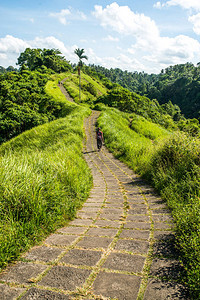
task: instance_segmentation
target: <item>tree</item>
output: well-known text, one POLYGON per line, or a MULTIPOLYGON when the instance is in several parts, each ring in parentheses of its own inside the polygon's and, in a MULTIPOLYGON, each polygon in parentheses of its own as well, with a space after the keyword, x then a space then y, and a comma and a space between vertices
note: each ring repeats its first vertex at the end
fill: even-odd
POLYGON ((62 55, 61 57, 61 52, 57 49, 34 49, 26 48, 24 52, 20 54, 17 65, 18 64, 22 69, 22 66, 26 66, 30 70, 40 70, 44 69, 44 66, 49 69, 53 70, 53 71, 58 73, 66 71, 71 69, 69 62, 68 63, 62 55))
POLYGON ((78 49, 80 48, 76 49, 75 49, 74 53, 79 57, 78 67, 79 83, 79 100, 81 103, 81 68, 83 65, 82 59, 87 59, 89 58, 85 55, 84 54, 84 49, 78 49))

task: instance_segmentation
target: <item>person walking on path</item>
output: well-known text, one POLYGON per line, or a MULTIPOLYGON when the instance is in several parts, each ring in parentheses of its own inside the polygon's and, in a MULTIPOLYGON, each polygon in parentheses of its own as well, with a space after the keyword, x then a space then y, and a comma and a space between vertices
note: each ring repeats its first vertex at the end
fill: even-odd
POLYGON ((102 145, 103 141, 104 141, 103 137, 103 133, 99 127, 96 132, 97 146, 97 147, 100 152, 102 145))

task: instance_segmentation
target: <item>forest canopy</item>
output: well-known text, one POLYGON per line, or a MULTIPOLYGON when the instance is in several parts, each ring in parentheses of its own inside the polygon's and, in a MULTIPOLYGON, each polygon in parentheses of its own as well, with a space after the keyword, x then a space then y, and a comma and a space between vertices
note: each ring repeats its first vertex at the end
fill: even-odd
POLYGON ((20 54, 17 65, 21 67, 28 67, 29 70, 43 69, 47 68, 52 70, 57 73, 64 72, 69 70, 73 70, 70 64, 64 57, 65 56, 61 56, 61 52, 57 49, 34 49, 26 48, 26 50, 20 54))

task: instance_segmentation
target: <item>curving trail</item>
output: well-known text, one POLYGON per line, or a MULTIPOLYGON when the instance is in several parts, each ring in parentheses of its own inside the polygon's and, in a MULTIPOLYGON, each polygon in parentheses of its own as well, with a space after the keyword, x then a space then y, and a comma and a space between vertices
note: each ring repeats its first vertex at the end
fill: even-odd
POLYGON ((172 232, 173 222, 170 214, 166 206, 159 197, 155 195, 153 189, 137 176, 126 166, 113 157, 104 146, 101 152, 96 151, 95 124, 99 113, 93 111, 91 115, 85 122, 86 141, 84 151, 85 158, 92 171, 94 184, 89 197, 77 215, 76 219, 69 223, 67 227, 59 229, 56 233, 49 236, 42 245, 32 248, 21 261, 8 269, 6 273, 0 275, 0 289, 3 299, 14 299, 21 295, 21 299, 103 299, 138 300, 143 299, 148 300, 155 299, 187 299, 182 286, 176 283, 180 268, 176 257, 173 243, 174 237, 172 232))

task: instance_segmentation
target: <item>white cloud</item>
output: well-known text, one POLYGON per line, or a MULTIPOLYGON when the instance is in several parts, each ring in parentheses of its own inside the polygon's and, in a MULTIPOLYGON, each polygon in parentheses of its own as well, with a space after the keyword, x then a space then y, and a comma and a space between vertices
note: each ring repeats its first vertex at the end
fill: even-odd
POLYGON ((168 1, 167 1, 163 3, 160 2, 160 1, 155 4, 154 3, 154 7, 158 8, 174 6, 179 6, 183 8, 184 9, 193 9, 198 11, 199 9, 200 11, 200 1, 198 0, 170 0, 168 1))
POLYGON ((159 36, 159 31, 154 21, 153 21, 148 17, 143 14, 134 13, 128 6, 120 6, 115 2, 109 5, 108 5, 103 10, 102 6, 95 5, 95 10, 93 14, 96 18, 100 20, 101 25, 106 28, 109 27, 115 31, 123 35, 142 36, 145 38, 149 38, 149 36, 159 36))
POLYGON ((196 34, 200 35, 200 13, 197 14, 189 17, 188 19, 193 25, 193 29, 196 34))
POLYGON ((18 38, 16 38, 10 35, 6 35, 6 37, 4 38, 0 38, 0 53, 19 53, 25 49, 25 48, 29 46, 30 45, 26 42, 18 38))
MULTIPOLYGON (((153 65, 157 70, 160 68, 160 64, 167 66, 175 64, 189 62, 200 59, 200 43, 196 40, 187 36, 183 35, 176 36, 172 38, 160 36, 159 31, 154 21, 142 14, 135 14, 128 6, 120 6, 115 2, 110 5, 107 5, 103 10, 102 6, 95 6, 94 16, 99 20, 101 25, 105 28, 107 28, 119 33, 128 35, 132 37, 132 46, 127 49, 127 64, 130 70, 130 64, 129 59, 134 58, 140 61, 140 66, 144 65, 144 69, 148 69, 147 65, 153 65)), ((172 0, 165 3, 171 4, 179 1, 172 0)), ((157 7, 162 7, 161 2, 157 2, 157 7)), ((190 1, 181 1, 181 3, 185 5, 190 1)), ((135 64, 139 67, 139 63, 135 64)), ((198 18, 196 18, 196 25, 198 18)), ((192 4, 192 0, 189 3, 192 4)))
POLYGON ((74 46, 66 47, 63 42, 59 40, 52 36, 44 38, 37 37, 33 40, 26 41, 12 36, 8 34, 5 38, 0 38, 0 65, 6 67, 10 66, 8 65, 13 65, 13 66, 17 63, 17 59, 22 51, 23 53, 26 48, 36 48, 59 49, 66 58, 68 60, 73 61, 71 62, 76 62, 76 58, 74 54, 74 49, 79 47, 72 45, 74 46))
POLYGON ((73 12, 72 10, 68 9, 63 9, 58 13, 50 13, 49 16, 58 19, 58 20, 61 24, 66 25, 68 24, 70 20, 85 20, 87 19, 85 14, 83 12, 79 11, 77 11, 73 12))
POLYGON ((50 13, 49 15, 50 17, 54 17, 54 18, 58 19, 61 24, 66 25, 67 23, 67 19, 66 17, 70 15, 71 15, 71 13, 69 9, 62 9, 64 10, 60 10, 62 11, 58 13, 50 13))
POLYGON ((162 4, 161 3, 160 1, 156 3, 152 6, 159 9, 160 9, 166 5, 162 4))
POLYGON ((102 40, 106 41, 117 42, 119 41, 119 38, 111 36, 112 35, 108 35, 107 37, 102 40))

